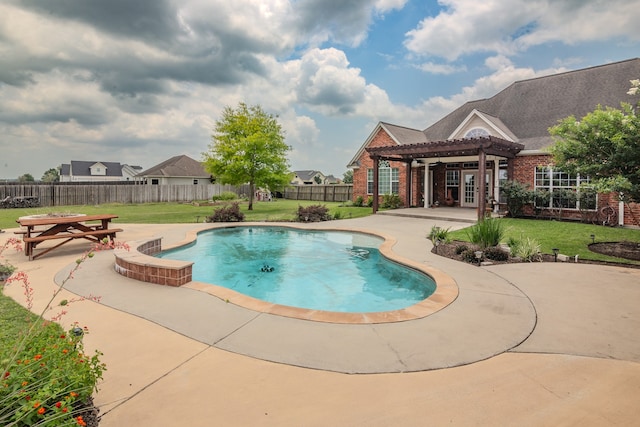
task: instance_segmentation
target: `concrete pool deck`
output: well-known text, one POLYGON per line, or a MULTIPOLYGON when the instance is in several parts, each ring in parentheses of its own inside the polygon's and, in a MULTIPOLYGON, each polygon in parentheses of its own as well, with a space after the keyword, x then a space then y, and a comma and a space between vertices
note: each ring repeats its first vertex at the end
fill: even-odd
MULTIPOLYGON (((69 306, 65 322, 78 321, 92 330, 85 338, 86 348, 99 348, 108 367, 95 400, 101 409, 103 427, 135 424, 160 426, 187 425, 441 425, 632 425, 640 415, 640 336, 640 270, 580 264, 515 264, 479 268, 432 255, 425 236, 433 224, 458 229, 468 223, 376 215, 364 218, 340 221, 340 226, 374 230, 396 237, 394 253, 450 274, 459 286, 459 296, 452 304, 426 318, 391 324, 337 325, 293 319, 245 310, 193 289, 176 289, 127 280, 112 271, 112 255, 105 251, 83 265, 65 288, 81 295, 101 295, 101 304, 86 301, 69 306)), ((28 273, 36 293, 36 307, 44 305, 54 287, 54 275, 59 281, 81 250, 71 245, 55 254, 29 263, 24 255, 6 253, 8 258, 28 273)), ((200 224, 164 225, 124 225, 118 240, 134 240, 162 235, 165 245, 181 241, 190 229, 206 227, 200 224)), ((6 292, 20 302, 22 289, 9 287, 6 292)), ((318 225, 333 228, 337 222, 318 225)))

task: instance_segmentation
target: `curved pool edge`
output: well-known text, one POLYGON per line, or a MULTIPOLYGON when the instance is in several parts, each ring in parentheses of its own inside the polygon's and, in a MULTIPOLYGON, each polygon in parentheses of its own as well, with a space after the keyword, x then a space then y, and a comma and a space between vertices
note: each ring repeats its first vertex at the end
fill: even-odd
MULTIPOLYGON (((138 248, 151 240, 144 240, 126 243, 136 252, 125 255, 131 260, 155 272, 160 268, 178 269, 174 275, 186 278, 187 274, 179 271, 188 271, 188 281, 177 285, 168 278, 169 283, 156 280, 150 283, 167 284, 204 292, 231 304, 257 312, 309 321, 344 324, 375 324, 400 322, 424 318, 441 310, 457 299, 459 292, 458 285, 452 277, 442 271, 400 256, 391 250, 397 241, 394 237, 378 231, 353 227, 337 227, 321 228, 308 224, 245 222, 236 224, 212 224, 205 228, 187 231, 185 238, 177 243, 164 247, 162 251, 173 249, 193 243, 198 237, 199 233, 218 228, 259 227, 283 227, 306 230, 355 232, 372 235, 384 239, 379 248, 380 253, 388 259, 423 273, 432 278, 436 284, 436 289, 428 298, 408 307, 398 310, 379 312, 353 313, 335 312, 301 308, 271 303, 248 296, 221 286, 190 280, 192 262, 176 261, 156 258, 145 253, 138 252, 138 248)), ((118 253, 116 253, 116 269, 120 274, 128 276, 118 269, 118 253)), ((136 279, 150 282, 140 277, 147 277, 143 275, 136 279)), ((155 239, 155 244, 159 246, 159 239, 155 239)), ((121 257, 125 254, 120 252, 121 257)))

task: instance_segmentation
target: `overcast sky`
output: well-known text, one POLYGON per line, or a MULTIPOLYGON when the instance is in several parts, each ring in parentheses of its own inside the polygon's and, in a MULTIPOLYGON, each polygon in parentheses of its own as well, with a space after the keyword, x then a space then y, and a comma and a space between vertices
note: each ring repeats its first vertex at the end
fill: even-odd
POLYGON ((292 170, 315 169, 341 178, 347 164, 379 121, 423 129, 468 100, 489 97, 516 81, 640 56, 640 0, 107 0, 0 0, 0 178, 15 178, 27 172, 40 179, 45 170, 73 160, 117 162, 149 168, 173 156, 186 154, 200 161, 209 144, 213 127, 225 106, 237 106, 238 102, 261 105, 264 110, 278 116, 292 150, 289 157, 292 170))

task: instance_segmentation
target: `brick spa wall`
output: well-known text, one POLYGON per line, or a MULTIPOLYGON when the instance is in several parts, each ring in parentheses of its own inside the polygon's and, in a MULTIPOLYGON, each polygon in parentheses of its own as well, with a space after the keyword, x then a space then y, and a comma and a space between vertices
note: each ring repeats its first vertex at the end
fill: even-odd
POLYGON ((161 243, 161 237, 153 240, 129 242, 127 247, 136 249, 130 250, 122 248, 117 248, 114 250, 115 260, 115 268, 116 272, 128 278, 134 279, 150 283, 179 287, 192 281, 192 268, 193 262, 172 260, 157 258, 151 256, 158 253, 162 250, 161 243))

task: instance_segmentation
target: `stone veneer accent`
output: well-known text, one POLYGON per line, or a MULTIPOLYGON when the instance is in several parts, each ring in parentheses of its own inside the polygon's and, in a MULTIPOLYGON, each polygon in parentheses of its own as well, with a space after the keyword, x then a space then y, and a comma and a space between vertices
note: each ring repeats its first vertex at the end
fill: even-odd
POLYGON ((181 286, 192 281, 192 268, 193 262, 172 260, 157 258, 152 256, 162 251, 161 238, 157 238, 145 241, 129 242, 128 246, 135 250, 129 250, 122 248, 117 248, 114 250, 115 258, 115 270, 125 277, 156 284, 172 286, 181 286))

